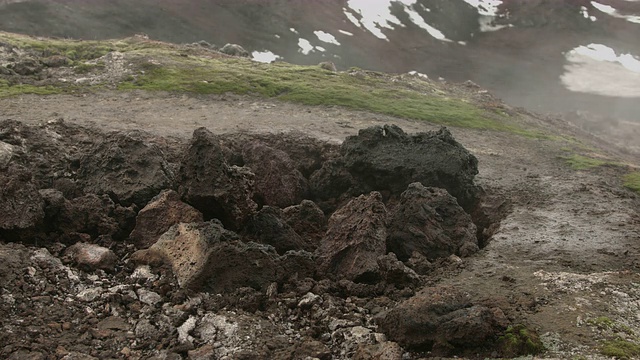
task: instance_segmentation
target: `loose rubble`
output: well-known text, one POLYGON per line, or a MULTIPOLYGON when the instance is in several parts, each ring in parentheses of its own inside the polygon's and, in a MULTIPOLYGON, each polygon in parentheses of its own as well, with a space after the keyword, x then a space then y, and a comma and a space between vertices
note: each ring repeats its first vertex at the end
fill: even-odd
POLYGON ((0 225, 0 268, 2 329, 0 355, 5 358, 250 359, 412 359, 429 354, 454 355, 494 353, 500 349, 494 346, 511 323, 499 306, 489 307, 450 287, 429 285, 429 274, 454 256, 467 257, 478 251, 477 230, 471 215, 482 201, 480 188, 473 183, 478 161, 445 130, 409 136, 393 125, 366 129, 338 146, 289 135, 216 135, 204 128, 197 129, 189 142, 169 142, 142 132, 116 133, 97 136, 93 130, 68 125, 61 121, 31 127, 9 120, 0 123, 2 177, 8 185, 0 196, 0 209, 7 209, 0 225))

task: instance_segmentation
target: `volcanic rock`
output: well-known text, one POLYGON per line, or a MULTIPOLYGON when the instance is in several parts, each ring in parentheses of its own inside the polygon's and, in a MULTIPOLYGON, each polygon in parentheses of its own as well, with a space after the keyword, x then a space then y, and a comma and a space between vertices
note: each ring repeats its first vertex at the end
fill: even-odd
POLYGON ((247 51, 241 46, 240 45, 227 43, 227 44, 222 47, 219 51, 225 54, 234 56, 243 57, 250 57, 250 55, 248 51, 247 51))
POLYGON ((103 235, 107 235, 115 239, 119 239, 127 235, 131 230, 135 221, 135 209, 131 207, 125 208, 114 203, 108 195, 100 195, 90 194, 71 200, 66 200, 59 212, 51 221, 58 230, 64 234, 75 233, 84 233, 88 234, 93 238, 103 235))
POLYGON ((140 249, 147 248, 157 241, 160 236, 164 233, 172 226, 179 223, 203 222, 203 215, 196 209, 180 200, 180 196, 174 190, 164 190, 150 201, 138 214, 136 218, 136 225, 129 238, 134 241, 135 245, 140 249))
POLYGON ((315 250, 319 244, 327 229, 327 220, 324 213, 317 204, 309 200, 303 200, 300 204, 288 207, 283 210, 283 216, 288 225, 292 227, 294 231, 302 237, 315 250))
POLYGON ((430 259, 446 257, 452 254, 467 256, 478 251, 478 243, 476 235, 476 227, 473 223, 471 218, 458 204, 456 200, 443 189, 426 187, 419 183, 412 183, 401 196, 399 204, 393 209, 388 231, 387 251, 395 253, 400 260, 407 261, 416 252, 430 259))
POLYGON ((245 163, 245 166, 249 167, 256 176, 254 193, 258 203, 266 205, 276 206, 282 208, 300 203, 308 194, 308 183, 300 171, 295 168, 295 164, 291 159, 286 152, 272 148, 263 143, 258 141, 254 141, 245 146, 242 153, 242 157, 245 163))
POLYGON ((128 206, 135 203, 138 207, 142 207, 162 190, 172 187, 174 176, 162 150, 150 141, 147 135, 139 131, 115 132, 107 135, 105 139, 91 148, 88 153, 80 161, 78 176, 84 184, 86 193, 108 194, 117 202, 123 205, 128 206))
POLYGON ((43 220, 44 216, 44 202, 41 195, 32 180, 32 175, 28 170, 16 165, 10 165, 9 167, 0 171, 0 184, 2 184, 0 191, 0 230, 25 229, 34 226, 43 220))
POLYGON ((385 223, 387 212, 380 193, 374 192, 368 195, 362 195, 350 202, 331 216, 328 223, 328 230, 317 251, 320 271, 324 272, 329 276, 337 276, 358 282, 373 282, 379 279, 379 267, 377 261, 378 257, 385 254, 387 232, 385 223))
POLYGON ((402 360, 403 350, 396 342, 386 341, 378 344, 360 344, 353 357, 353 360, 402 360))
POLYGON ((117 256, 109 249, 93 244, 81 243, 76 243, 65 250, 65 257, 71 262, 80 268, 85 270, 92 271, 99 269, 107 271, 113 271, 118 260, 117 256))
POLYGON ((490 309, 481 305, 473 305, 468 295, 460 292, 449 286, 437 286, 423 289, 414 296, 387 312, 377 316, 376 321, 379 325, 381 330, 392 340, 409 349, 430 350, 444 351, 446 354, 450 350, 455 353, 465 349, 471 349, 481 347, 496 339, 498 334, 508 326, 508 321, 499 308, 490 309))
POLYGON ((185 154, 179 172, 178 180, 180 194, 184 200, 203 213, 205 220, 217 218, 230 229, 239 229, 256 210, 257 204, 252 200, 253 194, 254 174, 247 169, 235 166, 228 166, 223 153, 218 137, 204 128, 199 128, 194 131, 190 145, 185 154))
POLYGON ((457 142, 446 128, 435 131, 421 133, 411 136, 395 125, 384 125, 360 130, 357 136, 348 137, 341 146, 340 157, 333 161, 325 163, 320 171, 312 176, 311 183, 312 192, 324 200, 337 197, 338 193, 349 192, 353 194, 364 193, 371 191, 388 191, 392 194, 401 194, 411 182, 420 182, 426 186, 443 188, 456 197, 461 206, 469 212, 475 207, 480 190, 473 182, 475 176, 478 172, 476 158, 457 142))
POLYGON ((265 206, 248 221, 244 233, 247 237, 259 243, 267 244, 273 246, 280 255, 290 250, 302 250, 313 251, 314 247, 301 238, 283 218, 283 211, 278 208, 269 206, 265 206))

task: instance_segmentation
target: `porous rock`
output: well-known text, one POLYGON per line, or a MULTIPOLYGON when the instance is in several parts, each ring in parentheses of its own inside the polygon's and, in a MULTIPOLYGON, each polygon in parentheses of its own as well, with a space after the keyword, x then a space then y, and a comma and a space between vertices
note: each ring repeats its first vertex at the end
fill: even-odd
POLYGON ((244 233, 246 236, 256 242, 272 245, 280 255, 290 250, 312 250, 312 246, 303 240, 283 218, 283 211, 277 207, 265 206, 248 221, 244 233))
POLYGON ((415 253, 421 254, 430 260, 456 254, 462 256, 468 256, 478 251, 478 243, 476 235, 476 228, 471 218, 458 204, 456 200, 445 189, 426 187, 419 183, 412 183, 401 195, 399 204, 393 209, 388 231, 387 250, 396 254, 400 260, 406 261, 415 253))
POLYGON ((227 165, 218 137, 205 128, 199 128, 194 131, 192 140, 184 155, 178 176, 179 188, 179 193, 185 201, 203 213, 205 220, 215 218, 219 220, 232 230, 239 229, 245 222, 257 209, 257 204, 252 200, 253 194, 254 174, 246 168, 227 165))
POLYGON ((65 258, 80 268, 91 271, 99 269, 107 271, 113 271, 118 260, 117 256, 111 250, 94 244, 82 243, 76 243, 65 250, 65 258))
POLYGON ((139 249, 147 248, 157 241, 160 236, 164 233, 172 226, 179 223, 203 222, 203 215, 196 209, 186 203, 182 202, 178 193, 172 190, 164 190, 150 201, 137 215, 135 229, 130 233, 130 238, 139 249))
POLYGON ((199 291, 208 291, 216 293, 231 291, 241 287, 250 287, 256 289, 266 288, 270 283, 274 282, 282 271, 278 263, 278 255, 273 247, 252 242, 245 243, 240 241, 238 235, 223 228, 222 224, 217 219, 201 223, 181 223, 173 226, 153 245, 148 249, 138 251, 132 255, 132 261, 139 263, 154 263, 160 258, 171 267, 181 287, 199 291))
POLYGON ((474 177, 478 173, 476 157, 469 153, 462 145, 457 142, 446 128, 435 131, 420 133, 411 136, 395 125, 373 126, 359 131, 357 136, 349 137, 341 144, 340 155, 336 160, 326 163, 320 171, 312 176, 311 185, 313 193, 321 197, 336 197, 336 189, 344 190, 347 186, 350 193, 366 193, 370 191, 388 191, 392 194, 399 194, 405 190, 410 183, 419 182, 426 186, 443 188, 456 197, 461 206, 469 212, 476 206, 480 189, 474 183, 474 177))
POLYGON ((245 146, 242 152, 242 157, 247 167, 251 168, 252 172, 256 175, 254 192, 256 200, 261 204, 274 206, 282 208, 296 204, 303 200, 308 194, 308 183, 300 171, 296 169, 295 164, 286 152, 271 147, 259 141, 253 141, 245 146))
POLYGON ((353 357, 353 360, 402 360, 404 351, 397 343, 390 341, 386 341, 378 344, 360 344, 353 357))
POLYGON ((329 276, 338 276, 358 282, 371 282, 379 279, 379 267, 377 261, 378 257, 385 254, 385 241, 387 236, 386 223, 387 210, 383 203, 381 193, 373 192, 368 195, 362 195, 354 199, 333 214, 329 219, 327 232, 321 242, 320 246, 316 252, 319 258, 319 268, 329 276))
POLYGON ((117 202, 125 206, 133 204, 142 207, 163 189, 172 188, 174 176, 162 150, 151 141, 145 133, 137 131, 129 132, 115 132, 107 135, 104 140, 93 146, 86 155, 81 158, 77 177, 84 183, 85 193, 108 194, 117 202))
POLYGON ((288 225, 292 227, 295 232, 305 239, 307 239, 307 243, 311 245, 311 248, 315 250, 319 244, 327 229, 327 219, 324 213, 319 206, 310 200, 303 200, 300 204, 288 207, 283 210, 283 216, 288 225))
POLYGON ((100 195, 90 194, 70 200, 65 200, 64 204, 50 222, 63 234, 80 233, 84 233, 89 235, 93 238, 103 235, 111 236, 114 239, 120 239, 129 234, 133 227, 136 213, 135 206, 126 208, 114 203, 108 195, 100 195))
POLYGON ((481 347, 496 339, 496 336, 508 326, 508 321, 499 308, 491 309, 485 306, 473 304, 467 294, 461 292, 450 286, 437 286, 425 288, 412 297, 387 312, 377 315, 376 320, 382 332, 386 334, 389 339, 398 343, 405 348, 456 353, 468 349, 481 347))
POLYGON ((34 226, 43 220, 44 216, 44 202, 41 195, 32 180, 32 175, 28 170, 16 165, 11 165, 5 169, 0 169, 0 211, 0 229, 10 230, 15 229, 25 229, 34 226))

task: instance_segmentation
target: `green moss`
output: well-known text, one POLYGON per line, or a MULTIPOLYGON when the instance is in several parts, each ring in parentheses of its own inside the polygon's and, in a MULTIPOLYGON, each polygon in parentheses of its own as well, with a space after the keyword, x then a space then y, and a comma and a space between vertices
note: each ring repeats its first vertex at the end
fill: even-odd
POLYGON ((626 175, 623 178, 624 186, 640 194, 640 171, 636 171, 626 175))
POLYGON ((614 327, 614 321, 609 318, 604 316, 601 316, 594 319, 591 319, 587 320, 587 324, 594 326, 602 330, 610 329, 614 327))
POLYGON ((640 355, 640 346, 636 343, 626 340, 618 338, 618 339, 604 341, 602 344, 601 353, 604 355, 614 357, 620 359, 630 359, 635 358, 640 355))
POLYGON ((50 95, 62 92, 62 90, 58 88, 51 86, 38 86, 23 84, 17 84, 13 85, 4 80, 0 80, 0 98, 1 98, 26 94, 50 95))
POLYGON ((601 166, 608 165, 616 165, 615 162, 587 157, 580 155, 574 154, 569 156, 563 157, 570 166, 575 170, 585 170, 601 166))
POLYGON ((91 72, 94 71, 100 70, 105 68, 105 64, 103 63, 95 63, 97 64, 89 63, 85 63, 84 62, 77 64, 74 68, 74 72, 78 74, 86 74, 91 72))
POLYGON ((524 355, 534 355, 543 352, 545 349, 537 334, 522 324, 519 324, 514 326, 510 326, 505 332, 505 334, 498 339, 498 350, 506 357, 512 357, 524 355))

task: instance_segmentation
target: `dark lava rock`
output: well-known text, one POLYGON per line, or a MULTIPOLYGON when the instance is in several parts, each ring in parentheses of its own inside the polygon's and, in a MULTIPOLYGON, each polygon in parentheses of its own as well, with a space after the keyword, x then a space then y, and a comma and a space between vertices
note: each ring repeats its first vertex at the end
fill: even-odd
POLYGON ((420 282, 420 277, 415 271, 405 265, 400 261, 397 258, 393 252, 385 255, 378 257, 377 262, 384 280, 387 284, 391 284, 400 289, 407 287, 418 285, 420 282))
POLYGON ((274 247, 278 253, 283 254, 290 250, 313 250, 313 244, 308 243, 299 235, 294 230, 283 218, 283 211, 277 207, 265 206, 248 221, 245 227, 244 235, 256 242, 270 245, 274 247))
POLYGON ((4 169, 0 169, 0 211, 0 229, 10 230, 15 229, 25 229, 34 226, 43 220, 44 216, 44 202, 42 197, 32 179, 32 175, 28 170, 16 165, 9 165, 9 167, 4 169))
POLYGON ((19 61, 8 66, 11 69, 16 73, 20 75, 27 76, 33 75, 37 74, 41 72, 43 68, 43 64, 39 60, 32 58, 24 58, 19 61))
POLYGON ((311 178, 312 193, 324 200, 337 197, 338 193, 348 191, 353 194, 374 191, 388 191, 392 194, 400 194, 410 183, 419 182, 426 186, 443 188, 456 197, 461 206, 469 212, 475 207, 480 189, 473 181, 477 172, 477 159, 455 140, 446 128, 411 136, 395 125, 384 125, 360 130, 357 136, 348 137, 342 144, 339 158, 325 164, 321 170, 311 178))
POLYGON ((306 239, 306 243, 310 244, 312 249, 315 250, 319 245, 322 238, 326 232, 327 228, 327 219, 324 213, 317 204, 309 200, 303 200, 300 204, 288 207, 283 210, 283 216, 288 225, 292 227, 294 231, 304 239, 306 239))
POLYGON ((84 233, 88 234, 93 238, 103 235, 111 236, 114 239, 120 239, 128 235, 131 231, 135 223, 136 211, 134 207, 125 208, 114 203, 108 195, 100 195, 90 194, 71 200, 66 200, 64 204, 57 215, 48 221, 64 234, 75 233, 84 233))
POLYGON ((449 286, 437 286, 423 289, 417 294, 386 313, 377 316, 376 321, 379 325, 381 330, 392 340, 407 348, 425 351, 432 351, 446 355, 485 346, 496 340, 498 334, 502 332, 509 324, 503 312, 498 308, 491 309, 481 305, 473 305, 468 296, 449 286))
POLYGON ((374 282, 380 279, 379 268, 376 258, 385 254, 387 233, 386 224, 387 211, 383 203, 381 193, 373 192, 368 195, 363 195, 351 201, 332 215, 329 220, 327 232, 316 252, 319 258, 319 269, 328 276, 344 278, 358 282, 374 282))
POLYGON ((149 136, 139 131, 126 132, 128 133, 118 132, 108 134, 104 140, 93 146, 81 160, 78 176, 84 184, 86 193, 109 194, 117 202, 123 205, 128 206, 135 203, 138 207, 142 207, 162 190, 172 187, 174 176, 162 150, 157 146, 149 141, 149 136))
POLYGON ((396 254, 400 260, 406 261, 416 252, 430 259, 446 257, 452 254, 463 256, 468 256, 478 251, 478 242, 476 236, 476 227, 473 223, 471 218, 458 204, 456 200, 443 189, 426 187, 419 183, 412 183, 405 192, 401 195, 399 204, 393 209, 388 231, 387 250, 396 254))
POLYGON ((242 157, 245 163, 245 166, 249 167, 256 176, 254 189, 256 201, 261 204, 275 206, 282 208, 293 205, 298 203, 308 196, 308 183, 300 171, 295 168, 295 164, 291 159, 286 152, 272 148, 263 143, 258 141, 254 141, 245 146, 242 153, 242 157))
POLYGON ((183 159, 178 176, 179 192, 184 200, 203 213, 205 220, 216 218, 220 220, 230 229, 239 229, 256 210, 257 204, 252 200, 253 196, 254 174, 245 168, 227 165, 218 137, 205 128, 199 128, 194 131, 193 137, 183 159))
POLYGON ((139 249, 147 248, 157 241, 160 236, 164 233, 172 226, 179 223, 203 222, 203 215, 196 209, 180 200, 180 196, 174 190, 164 190, 157 196, 152 199, 138 214, 136 218, 136 225, 129 237, 139 249))

